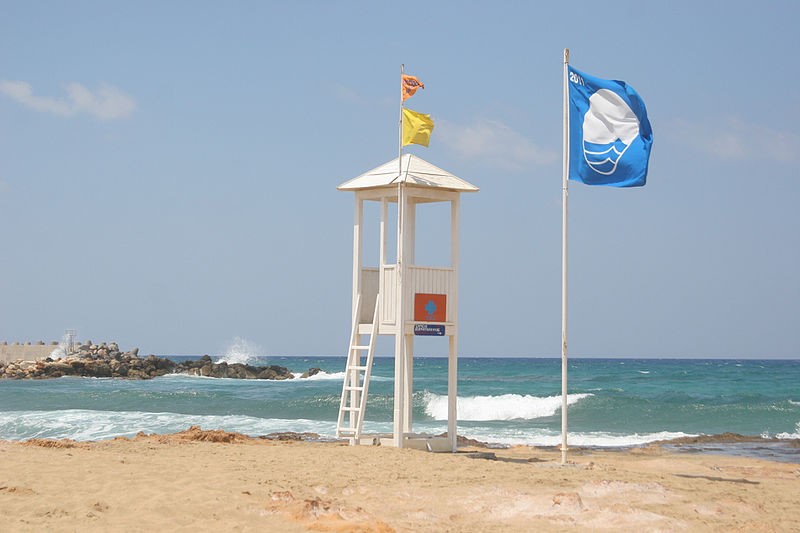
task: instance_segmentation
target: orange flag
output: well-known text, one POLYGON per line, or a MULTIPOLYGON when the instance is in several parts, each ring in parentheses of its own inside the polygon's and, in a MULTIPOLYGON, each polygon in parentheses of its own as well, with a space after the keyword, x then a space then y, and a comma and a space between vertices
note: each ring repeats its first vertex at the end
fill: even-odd
POLYGON ((418 88, 424 88, 424 84, 419 81, 417 77, 409 75, 403 74, 401 78, 402 96, 402 100, 403 102, 409 98, 414 95, 418 88))

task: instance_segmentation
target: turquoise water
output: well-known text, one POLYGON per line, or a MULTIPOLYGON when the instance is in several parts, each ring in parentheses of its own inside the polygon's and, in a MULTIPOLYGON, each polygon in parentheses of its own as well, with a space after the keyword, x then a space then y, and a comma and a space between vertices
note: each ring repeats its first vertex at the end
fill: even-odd
MULTIPOLYGON (((313 378, 284 381, 243 380, 172 376, 145 381, 75 378, 68 377, 52 380, 0 381, 0 439, 15 440, 35 437, 92 440, 134 435, 140 431, 161 433, 179 431, 191 425, 261 435, 279 431, 317 432, 324 438, 334 436, 345 363, 344 357, 260 357, 250 362, 283 365, 298 373, 317 366, 325 371, 313 378)), ((729 432, 786 439, 800 439, 800 361, 774 360, 687 360, 575 359, 569 362, 569 439, 572 446, 624 446, 683 436, 729 432)), ((555 445, 560 443, 561 405, 561 363, 559 359, 459 358, 459 434, 497 444, 555 445)), ((417 357, 414 365, 414 431, 438 433, 446 431, 447 359, 417 357)), ((375 358, 364 432, 389 432, 392 426, 393 358, 375 358)))

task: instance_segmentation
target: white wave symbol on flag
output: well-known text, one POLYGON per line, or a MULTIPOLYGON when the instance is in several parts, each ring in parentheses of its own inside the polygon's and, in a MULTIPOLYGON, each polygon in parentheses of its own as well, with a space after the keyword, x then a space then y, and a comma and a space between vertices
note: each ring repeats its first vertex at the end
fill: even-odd
POLYGON ((620 96, 614 92, 606 89, 599 89, 589 99, 589 108, 583 119, 583 138, 584 158, 591 168, 602 175, 610 175, 614 173, 620 160, 632 141, 639 136, 640 123, 634 112, 620 96))

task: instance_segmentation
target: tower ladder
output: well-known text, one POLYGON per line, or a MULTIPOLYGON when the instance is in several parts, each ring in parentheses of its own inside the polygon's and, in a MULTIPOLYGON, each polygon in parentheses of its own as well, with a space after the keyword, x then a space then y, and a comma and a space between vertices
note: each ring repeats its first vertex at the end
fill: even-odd
POLYGON ((376 341, 378 335, 379 323, 380 293, 376 297, 372 326, 369 335, 369 342, 365 345, 360 345, 359 321, 362 297, 358 296, 352 324, 348 355, 337 424, 337 438, 349 437, 351 444, 359 444, 362 430, 376 341), (362 352, 366 352, 366 356, 362 362, 362 352))

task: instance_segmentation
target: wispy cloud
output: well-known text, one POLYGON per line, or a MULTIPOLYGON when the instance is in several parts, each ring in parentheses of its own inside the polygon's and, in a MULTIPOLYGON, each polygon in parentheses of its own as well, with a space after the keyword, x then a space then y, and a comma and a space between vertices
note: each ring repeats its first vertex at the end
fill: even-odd
POLYGON ((71 117, 83 113, 91 115, 102 120, 110 120, 129 117, 136 108, 135 100, 115 87, 108 85, 102 85, 95 92, 78 83, 69 83, 65 85, 66 97, 44 97, 34 95, 32 85, 23 81, 14 81, 0 80, 0 92, 29 108, 41 112, 50 113, 65 117, 71 117))
POLYGON ((737 117, 726 117, 721 119, 698 122, 682 119, 675 120, 671 125, 672 134, 692 147, 715 158, 727 160, 775 160, 783 162, 798 162, 800 158, 797 148, 800 144, 800 135, 789 131, 782 131, 763 125, 747 122, 737 117))
POLYGON ((462 125, 442 120, 437 122, 434 135, 452 150, 465 158, 480 159, 500 167, 515 170, 523 169, 532 165, 546 165, 554 162, 557 158, 557 153, 541 147, 500 121, 490 120, 480 120, 468 125, 462 125))
POLYGON ((330 87, 333 94, 338 100, 350 103, 362 103, 364 99, 353 88, 337 83, 333 83, 330 87))

